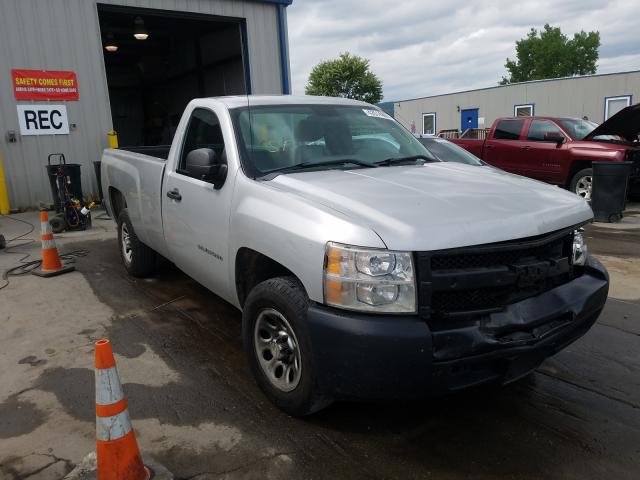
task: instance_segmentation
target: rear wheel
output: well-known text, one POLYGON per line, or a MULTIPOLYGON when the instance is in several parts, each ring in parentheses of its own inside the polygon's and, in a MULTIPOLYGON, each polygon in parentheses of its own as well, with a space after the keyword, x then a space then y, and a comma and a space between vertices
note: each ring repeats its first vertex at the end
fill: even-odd
POLYGON ((570 191, 582 197, 586 200, 590 200, 591 197, 593 180, 592 179, 593 171, 590 167, 579 171, 574 175, 571 181, 570 186, 570 191))
POLYGON ((317 385, 316 372, 312 357, 310 340, 306 326, 306 317, 309 300, 298 280, 293 277, 280 277, 267 280, 259 284, 249 293, 243 311, 243 342, 250 365, 258 384, 268 398, 283 411, 293 416, 303 416, 316 412, 331 403, 331 399, 322 395, 317 385))
POLYGON ((128 273, 133 276, 138 277, 143 277, 151 275, 155 270, 157 255, 155 251, 143 243, 137 238, 130 220, 127 209, 123 209, 118 217, 118 241, 120 248, 120 252, 123 263, 128 273))

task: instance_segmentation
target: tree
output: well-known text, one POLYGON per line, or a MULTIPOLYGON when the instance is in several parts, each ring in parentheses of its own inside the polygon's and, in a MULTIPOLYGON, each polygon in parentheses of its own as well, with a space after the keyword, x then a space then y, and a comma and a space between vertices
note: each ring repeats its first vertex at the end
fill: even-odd
POLYGON ((342 52, 338 59, 321 62, 312 69, 305 90, 306 95, 320 95, 355 99, 375 104, 383 98, 382 91, 382 82, 369 68, 370 64, 368 59, 342 52))
POLYGON ((533 80, 564 77, 568 76, 592 74, 596 73, 600 38, 598 31, 575 33, 572 39, 568 39, 559 28, 545 24, 543 30, 539 32, 532 27, 526 38, 516 41, 516 61, 507 58, 505 67, 509 72, 509 77, 502 77, 501 85, 512 83, 533 80))

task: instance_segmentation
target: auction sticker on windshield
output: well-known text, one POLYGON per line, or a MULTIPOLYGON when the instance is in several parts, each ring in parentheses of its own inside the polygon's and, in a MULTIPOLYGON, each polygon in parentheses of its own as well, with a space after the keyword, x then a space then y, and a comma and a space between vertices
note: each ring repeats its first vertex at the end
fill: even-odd
POLYGON ((376 110, 372 109, 363 109, 363 111, 367 116, 374 117, 378 118, 391 119, 387 114, 381 111, 376 110))

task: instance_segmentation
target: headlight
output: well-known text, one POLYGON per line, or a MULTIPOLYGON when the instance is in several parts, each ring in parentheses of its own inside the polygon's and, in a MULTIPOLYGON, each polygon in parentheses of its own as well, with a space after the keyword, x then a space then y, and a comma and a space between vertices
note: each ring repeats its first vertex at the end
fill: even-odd
POLYGON ((587 256, 587 247, 584 238, 583 234, 584 230, 582 228, 574 231, 573 241, 572 256, 572 261, 573 265, 583 266, 586 262, 587 256))
POLYGON ((371 249, 366 249, 329 242, 326 250, 324 276, 324 300, 327 305, 353 310, 383 313, 416 313, 416 299, 415 278, 411 253, 371 249))

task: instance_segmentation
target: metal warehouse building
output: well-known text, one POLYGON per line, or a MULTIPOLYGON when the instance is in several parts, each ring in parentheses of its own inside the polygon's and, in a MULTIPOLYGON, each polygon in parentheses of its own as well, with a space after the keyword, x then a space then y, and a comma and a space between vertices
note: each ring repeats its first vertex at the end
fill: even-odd
POLYGON ((240 94, 288 94, 290 81, 285 8, 291 0, 19 0, 3 0, 0 4, 0 123, 1 138, 0 149, 12 210, 53 203, 45 167, 49 153, 63 152, 68 162, 81 164, 84 195, 97 196, 97 186, 93 165, 107 145, 107 131, 116 130, 121 146, 157 145, 170 143, 179 117, 186 103, 194 97, 240 94))
POLYGON ((625 107, 640 99, 640 71, 626 72, 534 81, 400 101, 394 104, 394 117, 415 134, 437 134, 442 131, 455 130, 463 132, 470 128, 489 128, 497 117, 532 115, 586 117, 596 123, 600 123, 625 107))

